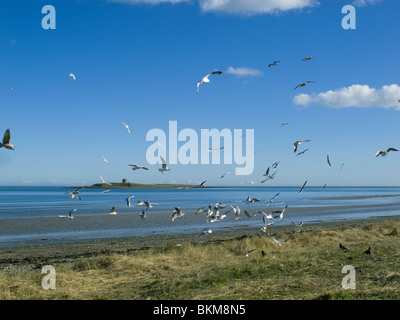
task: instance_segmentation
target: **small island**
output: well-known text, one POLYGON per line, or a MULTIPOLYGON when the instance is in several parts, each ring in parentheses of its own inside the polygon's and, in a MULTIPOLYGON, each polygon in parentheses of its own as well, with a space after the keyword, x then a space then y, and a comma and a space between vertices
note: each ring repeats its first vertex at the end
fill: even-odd
POLYGON ((89 186, 85 187, 88 188, 99 188, 103 189, 124 188, 201 188, 201 186, 199 185, 177 184, 148 184, 134 183, 128 182, 128 180, 127 179, 123 179, 120 183, 116 182, 104 183, 99 183, 89 186))

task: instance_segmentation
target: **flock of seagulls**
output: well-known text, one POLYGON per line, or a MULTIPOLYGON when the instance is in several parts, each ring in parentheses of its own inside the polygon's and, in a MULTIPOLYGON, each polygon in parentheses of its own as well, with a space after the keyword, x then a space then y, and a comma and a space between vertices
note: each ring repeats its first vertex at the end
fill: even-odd
MULTIPOLYGON (((197 209, 193 214, 200 215, 206 212, 206 223, 218 223, 227 217, 230 212, 234 214, 235 220, 239 220, 243 212, 244 216, 249 220, 253 220, 258 214, 262 214, 262 224, 261 231, 267 233, 268 228, 276 223, 274 222, 284 220, 284 214, 289 206, 286 204, 282 210, 273 210, 269 213, 260 210, 253 213, 247 210, 242 210, 238 205, 234 206, 232 204, 226 212, 221 211, 228 206, 219 202, 214 205, 209 204, 207 211, 204 210, 204 206, 197 209)), ((6 129, 0 147, 11 150, 15 150, 15 146, 10 143, 11 136, 10 129, 6 129)), ((139 216, 143 219, 147 219, 147 210, 151 209, 155 203, 139 200, 135 206, 146 206, 139 216)), ((211 82, 209 77, 215 75, 221 75, 222 71, 214 71, 205 75, 197 84, 196 94, 198 94, 200 85, 211 82)), ((270 167, 268 167, 263 177, 267 178, 262 181, 262 183, 270 179, 273 179, 277 171, 271 173, 271 170, 276 170, 280 162, 276 162, 270 167)), ((185 213, 182 211, 181 207, 177 206, 171 211, 171 220, 173 222, 184 217, 185 213)), ((398 149, 391 147, 384 150, 379 150, 374 157, 380 156, 385 157, 390 152, 400 151, 398 149)), ((79 193, 84 187, 80 187, 72 191, 66 192, 74 199, 82 200, 79 193)), ((160 155, 161 162, 161 166, 158 170, 162 173, 170 171, 166 160, 160 155)), ((308 139, 306 140, 298 140, 293 143, 293 148, 295 154, 300 145, 312 141, 308 139)), ((298 222, 290 221, 294 226, 297 233, 302 233, 303 222, 298 222)), ((66 215, 59 215, 60 218, 72 220, 77 209, 73 209, 66 215)), ((244 202, 249 206, 254 203, 262 200, 248 196, 244 202)), ((133 171, 140 170, 149 170, 149 168, 135 164, 129 164, 133 171)), ((271 237, 271 238, 279 247, 286 243, 289 239, 281 240, 271 237)), ((313 81, 306 81, 297 85, 293 90, 306 86, 307 84, 316 83, 313 81)), ((131 200, 136 196, 132 195, 125 199, 127 207, 132 207, 131 200)), ((203 229, 199 236, 207 235, 212 233, 212 229, 203 229)), ((116 205, 106 214, 111 215, 117 215, 116 205)), ((267 66, 269 67, 278 66, 279 60, 275 60, 267 66)), ((256 249, 244 250, 244 254, 247 258, 250 253, 255 251, 256 249)), ((275 198, 279 195, 279 193, 267 202, 266 207, 270 206, 275 198)), ((315 55, 311 55, 302 59, 302 61, 310 61, 315 55)), ((304 190, 307 182, 306 180, 299 190, 300 195, 304 190)), ((123 125, 130 135, 131 131, 128 125, 122 121, 123 125)), ((216 149, 209 148, 209 152, 220 150, 225 147, 215 148, 216 149)), ((310 149, 306 149, 297 153, 297 156, 305 153, 310 149)), ((326 156, 327 165, 331 166, 329 155, 326 156)), ((105 181, 100 174, 103 185, 112 185, 105 181)), ((76 77, 72 72, 68 75, 75 81, 76 77)), ((371 255, 371 246, 364 252, 371 255)), ((205 180, 198 186, 204 189, 205 180)), ((105 163, 110 163, 103 155, 102 158, 105 163)), ((348 251, 341 243, 340 249, 348 251)), ((231 172, 228 172, 220 176, 221 179, 231 172)), ((283 122, 280 126, 287 126, 288 122, 283 122)), ((111 191, 105 190, 104 193, 111 191)), ((326 183, 323 188, 327 187, 326 183)), ((14 90, 13 86, 10 90, 14 90)), ((342 163, 341 170, 344 164, 342 163)))

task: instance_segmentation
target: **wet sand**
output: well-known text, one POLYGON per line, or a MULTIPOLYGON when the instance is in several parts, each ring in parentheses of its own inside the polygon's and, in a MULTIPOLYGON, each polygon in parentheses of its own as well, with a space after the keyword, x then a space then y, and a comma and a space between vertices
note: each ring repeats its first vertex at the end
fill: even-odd
MULTIPOLYGON (((77 258, 84 257, 93 257, 104 254, 117 253, 125 254, 139 250, 146 250, 150 248, 155 247, 182 245, 186 243, 217 243, 234 239, 255 235, 261 235, 265 236, 265 233, 261 232, 259 227, 214 232, 206 236, 199 236, 196 234, 172 235, 166 235, 139 237, 132 237, 96 240, 90 240, 73 243, 51 244, 46 244, 5 248, 0 248, 0 266, 24 264, 41 265, 70 261, 77 258)), ((333 228, 351 228, 357 226, 393 220, 400 221, 400 217, 395 216, 391 217, 383 217, 371 219, 353 220, 307 224, 303 228, 303 232, 308 233, 320 228, 328 229, 333 228)), ((282 232, 293 231, 293 225, 282 225, 270 229, 271 235, 278 234, 282 232)))

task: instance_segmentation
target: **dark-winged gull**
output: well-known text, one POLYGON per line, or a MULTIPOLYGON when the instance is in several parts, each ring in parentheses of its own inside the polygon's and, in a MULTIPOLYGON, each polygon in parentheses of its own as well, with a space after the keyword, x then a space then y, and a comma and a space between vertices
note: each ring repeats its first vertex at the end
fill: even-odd
POLYGON ((198 94, 199 90, 199 86, 204 83, 208 83, 210 82, 209 77, 211 75, 218 75, 223 73, 220 71, 215 71, 213 72, 212 72, 203 77, 200 81, 198 81, 197 85, 197 89, 196 93, 198 94))

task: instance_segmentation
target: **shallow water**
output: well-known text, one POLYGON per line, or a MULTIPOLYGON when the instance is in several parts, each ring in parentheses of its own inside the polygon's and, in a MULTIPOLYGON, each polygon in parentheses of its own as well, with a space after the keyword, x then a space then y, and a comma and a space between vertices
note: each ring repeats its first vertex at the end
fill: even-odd
POLYGON ((100 189, 82 189, 79 194, 83 200, 72 199, 66 192, 75 188, 57 187, 0 187, 0 247, 8 247, 35 244, 71 242, 75 241, 121 237, 131 237, 191 233, 200 233, 203 228, 210 228, 214 230, 225 230, 235 228, 262 227, 262 214, 258 214, 250 221, 242 214, 239 220, 235 220, 235 215, 231 211, 224 220, 214 223, 206 223, 206 213, 195 215, 194 211, 200 207, 221 202, 228 206, 220 212, 225 212, 233 205, 253 212, 260 210, 267 212, 289 205, 283 220, 274 219, 275 225, 291 224, 291 221, 308 223, 360 219, 400 215, 400 187, 327 187, 323 190, 319 187, 307 187, 302 194, 298 193, 299 187, 257 187, 200 188, 183 190, 173 189, 113 189, 108 193, 103 194, 100 189), (147 200, 156 204, 147 211, 147 219, 143 220, 139 215, 144 207, 134 205, 140 200, 147 200), (175 206, 181 207, 186 216, 172 222, 171 213, 175 206), (58 215, 66 215, 75 207, 77 210, 73 220, 59 218, 58 215), (248 196, 262 200, 251 204, 245 204, 248 196), (107 213, 116 205, 117 215, 111 217, 107 213), (131 200, 132 206, 128 207, 125 199, 131 195, 136 196, 131 200), (269 200, 278 193, 272 204, 266 207, 269 200))

